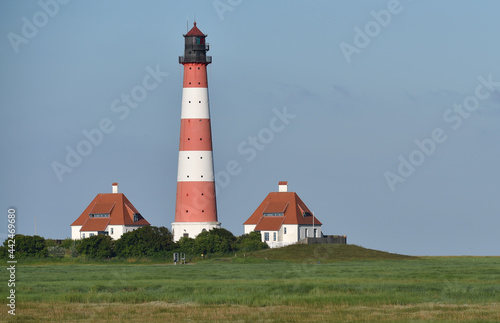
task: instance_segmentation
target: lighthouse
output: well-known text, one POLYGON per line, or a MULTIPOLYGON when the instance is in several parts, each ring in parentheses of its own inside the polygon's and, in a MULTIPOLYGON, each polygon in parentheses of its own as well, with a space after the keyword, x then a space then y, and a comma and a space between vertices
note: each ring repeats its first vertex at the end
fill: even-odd
POLYGON ((207 75, 206 67, 213 59, 205 54, 209 49, 209 45, 205 41, 206 35, 199 30, 195 23, 191 30, 184 35, 185 43, 184 56, 179 56, 179 63, 183 65, 184 71, 181 111, 180 141, 179 150, 175 220, 172 224, 172 231, 175 242, 184 237, 195 238, 199 233, 220 227, 217 216, 212 144, 207 75))

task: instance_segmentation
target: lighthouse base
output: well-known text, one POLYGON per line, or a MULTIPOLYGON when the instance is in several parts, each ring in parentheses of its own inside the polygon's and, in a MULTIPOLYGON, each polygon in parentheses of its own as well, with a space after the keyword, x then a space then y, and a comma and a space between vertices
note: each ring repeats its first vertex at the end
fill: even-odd
POLYGON ((177 242, 179 240, 183 237, 194 238, 200 233, 205 231, 209 231, 212 229, 221 227, 221 222, 172 222, 172 228, 173 240, 177 242))

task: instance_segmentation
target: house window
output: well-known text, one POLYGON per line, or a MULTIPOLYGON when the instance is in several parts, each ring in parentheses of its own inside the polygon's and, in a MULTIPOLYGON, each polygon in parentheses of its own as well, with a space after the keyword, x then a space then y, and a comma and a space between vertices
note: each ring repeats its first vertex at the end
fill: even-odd
POLYGON ((85 233, 83 233, 82 236, 83 239, 85 239, 85 233))
POLYGON ((317 229, 314 229, 314 237, 317 237, 317 229))
POLYGON ((115 234, 114 233, 114 228, 111 228, 111 235, 115 234))
POLYGON ((89 235, 90 237, 94 236, 94 233, 90 233, 89 235))
POLYGON ((265 241, 269 241, 269 232, 265 232, 264 235, 264 239, 265 241))
POLYGON ((284 234, 287 234, 287 229, 288 228, 284 227, 284 234))
POLYGON ((284 216, 284 213, 282 212, 270 212, 266 213, 263 213, 263 216, 284 216))
POLYGON ((309 237, 308 236, 308 230, 306 227, 305 232, 305 238, 309 237))
POLYGON ((89 214, 89 217, 92 218, 108 217, 111 215, 108 213, 100 213, 98 214, 89 214))
POLYGON ((275 231, 273 234, 273 241, 276 241, 277 239, 277 235, 275 231))

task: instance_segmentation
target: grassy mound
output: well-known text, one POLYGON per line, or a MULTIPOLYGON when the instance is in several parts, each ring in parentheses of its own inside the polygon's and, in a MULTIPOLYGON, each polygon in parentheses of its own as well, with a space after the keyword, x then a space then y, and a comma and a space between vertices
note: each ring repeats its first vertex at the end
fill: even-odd
POLYGON ((250 253, 244 256, 247 257, 270 260, 315 263, 319 261, 324 263, 339 261, 364 260, 389 260, 416 259, 417 257, 408 256, 369 249, 355 245, 331 244, 315 244, 311 245, 292 245, 281 248, 268 249, 250 253))

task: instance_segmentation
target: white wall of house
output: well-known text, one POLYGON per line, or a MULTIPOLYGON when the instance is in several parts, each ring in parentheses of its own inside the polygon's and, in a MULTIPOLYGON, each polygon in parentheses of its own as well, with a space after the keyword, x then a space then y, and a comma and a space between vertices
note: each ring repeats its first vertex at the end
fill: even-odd
POLYGON ((109 236, 111 236, 112 239, 116 240, 120 238, 123 234, 125 229, 125 226, 123 225, 108 225, 108 226, 105 231, 107 231, 109 236))
MULTIPOLYGON (((272 248, 285 246, 296 243, 301 240, 306 238, 306 233, 308 238, 314 237, 314 230, 316 230, 316 237, 322 237, 321 225, 314 225, 316 226, 309 225, 283 224, 278 231, 261 231, 261 241, 266 243, 272 248), (269 236, 269 240, 266 241, 266 232, 269 236), (276 232, 276 240, 274 240, 274 235, 276 232)), ((246 234, 254 231, 256 225, 244 225, 244 233, 246 234)))
POLYGON ((286 224, 281 226, 282 237, 283 237, 281 241, 288 244, 296 243, 298 240, 298 225, 288 224, 289 225, 286 224))
POLYGON ((96 231, 83 231, 85 232, 80 232, 80 239, 83 239, 88 238, 95 235, 98 235, 98 232, 96 231))
MULTIPOLYGON (((118 239, 125 233, 130 232, 139 228, 143 226, 136 226, 114 225, 110 225, 103 231, 107 231, 109 236, 114 240, 118 239)), ((88 231, 80 232, 82 226, 71 226, 71 236, 73 240, 77 240, 86 238, 90 237, 91 233, 97 236, 98 232, 96 231, 88 231)))
POLYGON ((254 230, 256 226, 255 224, 250 224, 248 225, 244 225, 244 234, 248 234, 253 231, 254 231, 254 230))
POLYGON ((71 237, 73 240, 77 240, 81 239, 80 232, 80 228, 81 230, 82 226, 71 226, 71 237))
POLYGON ((261 241, 269 244, 269 242, 278 242, 279 240, 279 231, 261 231, 261 241), (266 234, 268 238, 267 240, 266 238, 266 234))

